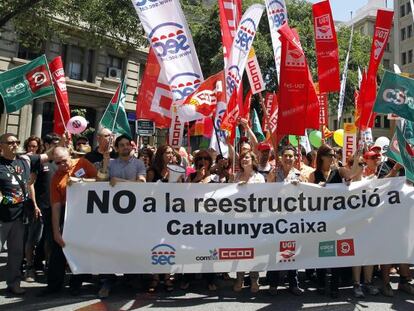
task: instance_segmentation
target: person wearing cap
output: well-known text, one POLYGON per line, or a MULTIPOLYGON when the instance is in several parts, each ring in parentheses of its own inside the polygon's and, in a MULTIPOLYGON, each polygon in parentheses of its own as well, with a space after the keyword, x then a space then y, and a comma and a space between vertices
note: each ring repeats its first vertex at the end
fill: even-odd
POLYGON ((364 172, 364 176, 368 177, 372 177, 376 175, 379 167, 381 163, 381 154, 380 152, 381 148, 379 149, 375 146, 374 146, 364 153, 363 158, 366 164, 366 166, 364 172))
POLYGON ((262 174, 266 181, 268 175, 273 168, 269 161, 271 152, 271 145, 265 142, 261 142, 257 145, 258 157, 258 172, 262 174))
POLYGON ((76 140, 75 150, 78 151, 84 146, 89 146, 89 141, 87 137, 85 136, 79 136, 76 140))

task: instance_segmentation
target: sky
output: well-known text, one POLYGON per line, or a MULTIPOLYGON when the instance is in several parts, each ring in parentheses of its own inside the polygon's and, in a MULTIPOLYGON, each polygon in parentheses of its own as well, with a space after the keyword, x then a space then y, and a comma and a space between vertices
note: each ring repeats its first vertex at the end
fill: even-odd
MULTIPOLYGON (((359 8, 363 6, 367 3, 368 3, 368 0, 330 0, 334 20, 339 21, 349 21, 351 16, 350 12, 353 11, 355 17, 355 11, 359 8)), ((388 8, 392 8, 393 2, 393 0, 388 0, 387 2, 388 8)), ((319 0, 310 0, 310 2, 315 3, 321 1, 319 0)))

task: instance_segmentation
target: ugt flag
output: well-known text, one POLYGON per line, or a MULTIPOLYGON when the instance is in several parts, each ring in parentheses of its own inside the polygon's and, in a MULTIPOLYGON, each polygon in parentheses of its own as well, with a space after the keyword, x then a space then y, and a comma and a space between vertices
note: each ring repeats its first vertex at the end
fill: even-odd
POLYGON ((52 77, 56 95, 56 101, 54 107, 54 127, 53 131, 61 136, 65 131, 65 126, 68 122, 70 118, 70 113, 69 102, 64 71, 63 66, 62 60, 60 56, 58 56, 49 63, 50 72, 52 77))
POLYGON ((124 134, 132 138, 131 132, 126 113, 125 108, 126 91, 127 85, 125 79, 123 79, 107 108, 100 122, 101 126, 109 129, 113 132, 119 134, 124 134))
POLYGON ((0 74, 0 94, 3 99, 6 113, 11 113, 17 111, 34 99, 49 95, 54 93, 54 89, 52 84, 52 80, 49 72, 47 60, 45 55, 42 55, 29 63, 9 70, 0 74))
POLYGON ((374 109, 375 112, 387 114, 389 113, 393 113, 401 117, 414 122, 414 79, 408 78, 389 71, 385 71, 379 91, 376 98, 374 109))

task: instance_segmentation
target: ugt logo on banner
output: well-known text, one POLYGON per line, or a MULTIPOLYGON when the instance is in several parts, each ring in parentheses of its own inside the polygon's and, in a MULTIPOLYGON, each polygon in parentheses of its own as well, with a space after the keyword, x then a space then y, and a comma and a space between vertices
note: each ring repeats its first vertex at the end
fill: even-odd
POLYGON ((201 80, 200 75, 190 72, 184 72, 173 76, 169 81, 169 83, 173 96, 174 100, 182 100, 191 94, 200 86, 201 80))
POLYGON ((388 39, 389 31, 389 29, 378 27, 375 32, 374 43, 375 48, 374 53, 374 58, 377 60, 379 57, 384 46, 388 39))
POLYGON ((324 14, 326 15, 319 16, 315 18, 316 32, 316 39, 325 40, 329 40, 333 39, 333 37, 332 26, 330 22, 330 18, 329 14, 324 14))
POLYGON ((235 39, 236 43, 235 47, 239 49, 241 52, 245 53, 249 52, 250 48, 251 45, 256 32, 256 26, 254 22, 251 18, 247 18, 243 20, 242 20, 240 24, 239 30, 237 34, 235 39))
POLYGON ((149 35, 150 40, 154 49, 159 57, 160 57, 164 60, 171 60, 179 58, 184 56, 191 52, 190 46, 188 43, 188 39, 184 32, 184 26, 178 23, 172 22, 166 22, 159 25, 153 28, 149 35))
POLYGON ((305 67, 305 57, 304 53, 301 53, 294 45, 289 42, 287 42, 288 44, 288 48, 285 62, 285 66, 290 67, 305 67))
POLYGON ((272 28, 277 29, 286 22, 287 19, 286 14, 286 9, 283 2, 277 0, 273 0, 275 1, 271 1, 268 5, 269 11, 269 18, 272 22, 272 28))

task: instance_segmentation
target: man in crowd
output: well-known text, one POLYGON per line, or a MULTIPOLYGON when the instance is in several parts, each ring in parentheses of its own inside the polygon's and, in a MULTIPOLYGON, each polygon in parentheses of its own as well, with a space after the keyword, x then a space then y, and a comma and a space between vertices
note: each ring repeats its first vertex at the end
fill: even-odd
MULTIPOLYGON (((146 168, 144 162, 134 156, 132 141, 127 135, 122 135, 117 137, 114 144, 116 150, 118 154, 118 158, 110 160, 109 165, 109 177, 110 183, 113 187, 119 182, 133 181, 136 182, 146 182, 146 168)), ((108 297, 113 284, 115 281, 115 275, 102 275, 101 278, 102 285, 98 293, 99 298, 106 298, 108 297)), ((104 161, 109 161, 109 152, 104 153, 104 161)))
POLYGON ((269 159, 271 151, 271 147, 268 143, 262 142, 257 145, 257 147, 259 164, 258 167, 258 172, 262 174, 265 178, 267 181, 267 176, 273 168, 269 162, 269 159))
POLYGON ((113 135, 111 131, 109 129, 105 128, 101 128, 98 132, 97 136, 98 146, 95 150, 86 154, 85 157, 88 161, 95 165, 95 166, 98 170, 102 168, 103 155, 109 150, 110 158, 113 158, 112 159, 116 158, 116 153, 112 148, 112 143, 113 135))
MULTIPOLYGON (((95 178, 97 174, 97 170, 93 164, 83 158, 75 159, 71 159, 70 154, 68 149, 63 147, 57 147, 54 151, 54 162, 57 167, 57 171, 52 178, 50 192, 50 201, 52 209, 52 224, 54 241, 51 254, 47 281, 48 285, 41 295, 46 295, 61 291, 64 281, 66 262, 62 249, 65 245, 62 235, 64 210, 66 203, 66 188, 72 182, 70 177, 83 178, 95 178)), ((72 295, 78 295, 83 279, 84 275, 72 275, 70 282, 70 291, 72 295)))
POLYGON ((14 294, 20 295, 25 293, 25 290, 20 287, 21 275, 20 269, 23 256, 23 242, 24 228, 23 219, 31 213, 35 213, 35 217, 40 217, 40 209, 35 209, 33 204, 30 204, 29 191, 30 172, 41 164, 40 163, 48 161, 50 153, 46 154, 17 156, 17 152, 20 142, 14 134, 7 133, 0 136, 0 147, 1 151, 0 164, 0 189, 2 198, 0 204, 0 251, 7 240, 8 255, 6 271, 6 280, 9 291, 14 294))

